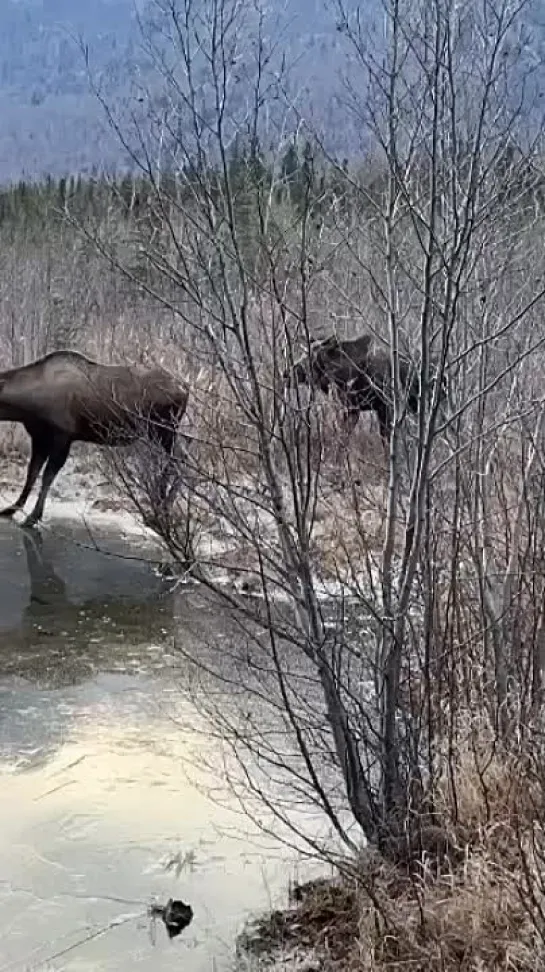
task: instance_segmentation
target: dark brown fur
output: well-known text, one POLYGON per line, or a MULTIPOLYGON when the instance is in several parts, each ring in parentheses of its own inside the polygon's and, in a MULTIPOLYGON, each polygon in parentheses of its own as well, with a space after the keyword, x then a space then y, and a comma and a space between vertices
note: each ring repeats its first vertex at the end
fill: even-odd
MULTIPOLYGON (((393 416, 391 385, 391 366, 389 353, 372 349, 372 339, 370 335, 362 335, 354 339, 340 340, 334 335, 311 345, 310 352, 297 361, 287 379, 287 384, 305 383, 326 392, 333 388, 337 393, 343 408, 346 432, 350 433, 357 423, 360 413, 373 410, 378 418, 381 436, 386 446, 389 441, 393 416)), ((409 361, 403 359, 400 363, 400 380, 406 394, 407 405, 413 413, 418 410, 419 390, 418 378, 409 361)))
POLYGON ((178 425, 187 407, 188 390, 160 369, 141 370, 128 366, 106 365, 95 362, 76 352, 59 350, 25 366, 0 373, 0 420, 22 422, 30 437, 32 448, 26 479, 22 492, 13 505, 0 512, 4 516, 9 516, 23 507, 42 469, 45 465, 40 492, 35 506, 25 525, 32 525, 42 518, 46 498, 55 478, 64 465, 74 442, 81 441, 99 445, 120 446, 129 444, 142 437, 155 438, 170 458, 173 452, 178 425))

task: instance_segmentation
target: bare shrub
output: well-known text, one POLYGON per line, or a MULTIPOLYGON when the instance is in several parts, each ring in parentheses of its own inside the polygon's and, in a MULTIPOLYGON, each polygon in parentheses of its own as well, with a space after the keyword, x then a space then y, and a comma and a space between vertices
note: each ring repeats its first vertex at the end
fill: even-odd
POLYGON ((194 700, 225 747, 219 774, 255 821, 263 804, 276 815, 277 834, 346 869, 347 850, 363 889, 354 963, 429 968, 484 967, 526 968, 531 938, 539 937, 541 897, 531 819, 545 792, 531 760, 544 753, 539 729, 543 702, 543 348, 543 210, 532 174, 538 166, 540 145, 524 137, 525 89, 512 40, 525 9, 506 0, 457 4, 395 3, 384 8, 384 50, 374 43, 363 20, 337 4, 338 26, 347 50, 346 100, 372 149, 363 167, 339 167, 310 133, 296 178, 287 179, 283 161, 289 127, 301 123, 278 65, 265 13, 251 4, 158 0, 143 36, 164 97, 140 93, 129 132, 108 115, 149 187, 148 219, 119 253, 103 226, 78 225, 85 238, 170 318, 172 349, 192 378, 194 447, 179 465, 186 498, 156 525, 175 556, 183 560, 187 495, 203 529, 191 552, 203 587, 216 593, 238 631, 208 646, 207 658, 186 656, 194 700), (359 428, 347 450, 340 450, 334 407, 315 390, 287 389, 286 375, 320 330, 363 330, 363 324, 389 353, 393 421, 387 458, 374 429, 359 428), (409 417, 399 368, 406 352, 411 354, 421 390, 416 417, 409 417), (378 873, 371 877, 358 855, 363 843, 379 851, 378 873), (250 100, 238 95, 241 63, 250 100), (473 914, 472 937, 460 932, 473 914), (300 807, 314 810, 310 824, 300 807))

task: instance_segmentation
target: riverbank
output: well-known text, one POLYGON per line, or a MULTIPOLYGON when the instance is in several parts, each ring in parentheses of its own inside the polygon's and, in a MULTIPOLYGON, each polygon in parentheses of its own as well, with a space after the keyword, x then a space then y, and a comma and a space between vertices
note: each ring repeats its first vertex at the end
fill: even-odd
MULTIPOLYGON (((114 486, 105 479, 87 451, 74 449, 74 457, 71 456, 52 487, 47 501, 43 524, 46 528, 60 519, 69 521, 76 520, 95 524, 99 527, 117 529, 127 536, 150 541, 154 538, 153 532, 145 527, 130 508, 130 504, 122 498, 114 486)), ((13 453, 3 458, 0 479, 0 506, 7 506, 14 501, 20 492, 25 478, 27 458, 19 453, 13 453)), ((31 510, 36 498, 36 488, 25 506, 25 513, 15 514, 15 522, 21 521, 31 510)))
MULTIPOLYGON (((539 914, 531 909, 545 907, 542 880, 537 874, 543 846, 542 824, 536 817, 539 786, 534 794, 525 764, 489 749, 489 740, 472 737, 459 745, 452 765, 453 781, 437 780, 437 816, 432 827, 414 827, 418 848, 408 856, 404 842, 386 858, 371 854, 354 866, 350 877, 328 879, 293 888, 288 905, 258 916, 238 938, 239 970, 267 970, 278 972, 400 972, 413 968, 421 972, 475 972, 486 969, 532 972, 539 965, 539 914), (452 785, 456 791, 456 819, 447 812, 452 803, 442 788, 452 785), (484 767, 475 757, 476 744, 482 745, 484 767)), ((62 521, 83 520, 92 543, 104 531, 125 534, 146 559, 153 546, 161 547, 152 531, 144 527, 111 482, 101 475, 95 456, 76 453, 53 487, 42 530, 62 530, 62 521)), ((241 557, 235 549, 236 536, 231 538, 233 571, 217 537, 203 531, 200 542, 214 553, 217 571, 223 564, 226 584, 241 578, 241 557)), ((26 470, 23 462, 8 457, 4 462, 0 488, 0 503, 7 504, 17 495, 26 470)))
MULTIPOLYGON (((278 557, 276 525, 255 483, 243 475, 239 481, 231 483, 241 524, 240 531, 233 528, 229 510, 222 510, 223 497, 216 505, 192 500, 189 527, 192 534, 192 551, 197 561, 220 586, 233 586, 246 595, 261 596, 263 588, 258 547, 269 552, 267 572, 268 586, 278 600, 284 597, 282 582, 272 567, 278 557)), ((154 530, 145 525, 133 502, 107 466, 104 456, 93 447, 76 444, 68 461, 51 488, 40 529, 44 531, 55 529, 60 521, 84 524, 89 534, 116 533, 150 552, 153 559, 168 563, 172 557, 165 544, 154 530)), ((373 563, 373 549, 380 550, 381 511, 384 498, 382 484, 366 486, 367 497, 358 500, 358 510, 354 509, 349 497, 324 480, 324 493, 315 503, 312 553, 315 561, 317 591, 325 598, 348 592, 350 582, 357 587, 360 582, 367 587, 375 581, 373 577, 357 578, 354 573, 354 565, 365 563, 368 572, 373 563)), ((19 494, 26 474, 27 458, 19 446, 4 454, 0 479, 0 506, 8 506, 19 494)), ((31 510, 36 498, 36 487, 22 512, 14 514, 14 522, 21 523, 31 510)), ((182 518, 187 514, 182 502, 182 518)))
POLYGON ((240 970, 268 970, 272 972, 318 972, 327 969, 344 969, 352 944, 356 940, 358 915, 357 896, 347 883, 331 877, 318 879, 295 885, 289 890, 289 904, 284 910, 277 909, 249 921, 237 940, 237 958, 240 970))
POLYGON ((520 817, 514 815, 519 769, 512 764, 499 765, 494 759, 485 776, 503 786, 496 792, 489 791, 486 802, 476 791, 473 775, 468 773, 459 792, 462 817, 455 826, 451 820, 439 819, 434 830, 449 838, 450 852, 442 856, 425 848, 407 858, 403 853, 383 857, 370 851, 362 860, 348 865, 343 876, 309 882, 292 890, 290 904, 285 910, 273 910, 249 924, 238 940, 239 969, 255 972, 456 972, 489 972, 532 972, 543 963, 542 915, 544 885, 538 873, 541 851, 535 857, 521 832, 538 829, 542 838, 542 825, 531 819, 531 807, 519 808, 520 817))

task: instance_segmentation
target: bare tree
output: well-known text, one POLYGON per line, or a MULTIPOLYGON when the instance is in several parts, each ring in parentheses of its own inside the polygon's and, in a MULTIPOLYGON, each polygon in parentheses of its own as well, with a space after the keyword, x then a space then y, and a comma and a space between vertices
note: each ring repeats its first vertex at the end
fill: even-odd
MULTIPOLYGON (((193 455, 180 473, 191 490, 192 516, 199 516, 213 542, 196 550, 200 579, 232 612, 237 633, 195 662, 203 677, 201 698, 237 764, 245 767, 244 787, 323 854, 328 846, 290 814, 295 802, 317 806, 345 845, 353 849, 363 837, 390 853, 412 852, 435 820, 442 787, 450 787, 449 822, 455 821, 460 746, 478 752, 475 740, 485 723, 495 746, 508 746, 531 724, 542 699, 543 588, 537 577, 543 531, 541 489, 543 393, 538 384, 545 336, 539 314, 543 295, 542 214, 537 176, 539 140, 526 138, 522 123, 529 109, 523 33, 524 3, 394 0, 383 7, 383 37, 369 36, 367 20, 338 4, 337 18, 351 64, 345 99, 365 135, 366 165, 337 167, 311 138, 295 177, 284 163, 299 123, 270 22, 258 6, 241 0, 156 0, 142 36, 160 85, 137 94, 131 127, 108 115, 148 185, 147 213, 134 242, 149 271, 144 281, 111 249, 108 239, 84 229, 110 261, 176 317, 177 344, 195 372, 193 455), (332 405, 322 403, 315 389, 287 391, 284 375, 315 334, 341 330, 347 320, 389 351, 393 418, 385 483, 353 444, 345 455, 345 490, 332 490, 328 452, 332 405), (413 356, 421 390, 415 422, 410 422, 400 368, 407 351, 413 356), (251 599, 221 582, 225 567, 237 576, 251 599), (219 704, 209 690, 214 675, 230 688, 219 704), (440 408, 443 378, 449 383, 450 414, 440 408), (335 548, 326 556, 327 530, 335 548)), ((186 560, 187 518, 164 520, 160 530, 174 555, 186 560)), ((355 441, 376 452, 372 433, 355 441)))

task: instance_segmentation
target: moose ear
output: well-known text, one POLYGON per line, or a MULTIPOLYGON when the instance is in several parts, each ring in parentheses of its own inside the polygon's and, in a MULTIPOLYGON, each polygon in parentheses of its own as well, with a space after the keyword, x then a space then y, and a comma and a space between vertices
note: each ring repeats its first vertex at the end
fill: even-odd
POLYGON ((372 335, 368 333, 359 336, 355 341, 359 350, 363 352, 367 351, 371 347, 372 341, 372 335))

